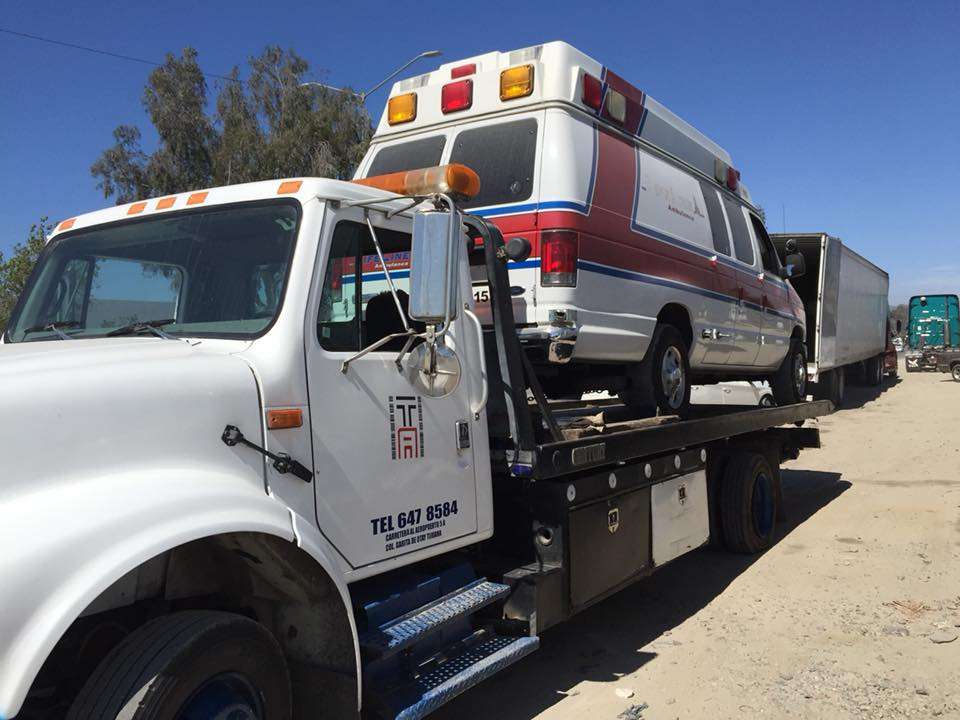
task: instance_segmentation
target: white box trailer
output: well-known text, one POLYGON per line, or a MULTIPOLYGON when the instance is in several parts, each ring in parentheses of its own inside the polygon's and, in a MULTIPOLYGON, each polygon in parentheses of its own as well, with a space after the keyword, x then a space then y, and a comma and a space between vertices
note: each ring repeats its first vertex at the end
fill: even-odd
POLYGON ((852 376, 862 378, 869 384, 879 384, 883 374, 883 355, 887 341, 889 274, 849 248, 838 238, 822 232, 808 233, 772 234, 771 238, 782 259, 787 255, 787 243, 796 244, 796 251, 805 256, 806 274, 790 281, 804 303, 807 323, 808 380, 816 384, 816 396, 841 401, 846 380, 852 376))

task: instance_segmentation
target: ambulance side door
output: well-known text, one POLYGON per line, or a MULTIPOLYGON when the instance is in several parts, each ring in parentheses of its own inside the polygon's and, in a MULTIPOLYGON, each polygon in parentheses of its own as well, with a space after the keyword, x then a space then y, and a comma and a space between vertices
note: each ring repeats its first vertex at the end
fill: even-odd
POLYGON ((732 351, 727 361, 728 365, 751 367, 757 364, 763 321, 763 280, 751 233, 748 228, 747 219, 743 206, 735 200, 725 195, 723 201, 731 233, 736 261, 736 272, 738 287, 738 301, 736 305, 736 328, 732 351))

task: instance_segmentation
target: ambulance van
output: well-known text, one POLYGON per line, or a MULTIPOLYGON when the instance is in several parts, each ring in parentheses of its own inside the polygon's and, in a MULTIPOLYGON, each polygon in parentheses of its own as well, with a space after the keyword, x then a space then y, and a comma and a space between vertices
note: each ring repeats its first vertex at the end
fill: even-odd
MULTIPOLYGON (((790 255, 784 268, 728 152, 621 77, 563 41, 507 52, 493 52, 441 65, 440 69, 396 83, 356 179, 451 163, 466 165, 480 175, 480 190, 466 208, 495 222, 507 241, 522 236, 533 250, 527 259, 509 265, 517 328, 548 397, 564 398, 595 390, 616 393, 631 405, 682 415, 689 403, 691 384, 735 379, 769 381, 778 404, 801 401, 806 395, 805 318, 803 306, 787 279, 803 273, 803 257, 790 255)), ((474 296, 481 314, 488 295, 482 267, 473 268, 474 296)))

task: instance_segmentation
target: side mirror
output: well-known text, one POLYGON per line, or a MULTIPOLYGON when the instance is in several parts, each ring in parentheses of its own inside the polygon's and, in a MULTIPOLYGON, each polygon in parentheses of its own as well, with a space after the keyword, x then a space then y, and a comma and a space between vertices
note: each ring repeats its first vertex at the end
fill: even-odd
POLYGON ((460 215, 454 210, 449 212, 433 211, 417 212, 414 217, 410 264, 409 311, 410 317, 430 325, 446 323, 456 318, 459 305, 459 270, 460 250, 463 244, 460 215))
POLYGON ((791 253, 785 257, 784 276, 788 278, 794 278, 802 276, 806 273, 806 264, 804 255, 800 253, 791 253))

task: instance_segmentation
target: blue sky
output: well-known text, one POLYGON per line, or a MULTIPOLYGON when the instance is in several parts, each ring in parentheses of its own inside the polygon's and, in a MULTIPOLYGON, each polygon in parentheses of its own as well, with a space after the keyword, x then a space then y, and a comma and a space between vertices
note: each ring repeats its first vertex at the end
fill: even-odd
MULTIPOLYGON (((205 72, 223 74, 272 43, 293 48, 309 60, 318 80, 365 89, 421 49, 442 49, 445 58, 425 62, 409 72, 426 71, 430 64, 495 49, 507 50, 556 39, 567 40, 639 86, 728 149, 757 202, 766 209, 770 230, 795 232, 821 230, 837 235, 892 275, 891 301, 898 301, 915 292, 960 291, 960 216, 957 197, 960 174, 960 2, 653 3, 553 2, 414 3, 359 2, 280 5, 258 2, 52 2, 4 0, 1 27, 161 61, 166 52, 196 47, 205 72)), ((7 251, 42 214, 58 219, 107 205, 88 170, 119 123, 149 126, 139 99, 150 67, 0 34, 0 250, 7 251)), ((379 117, 385 90, 367 100, 373 118, 379 117)))

